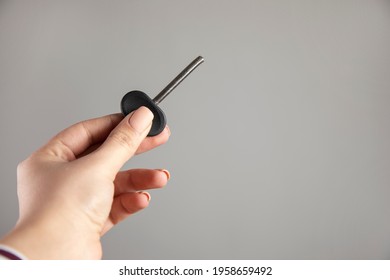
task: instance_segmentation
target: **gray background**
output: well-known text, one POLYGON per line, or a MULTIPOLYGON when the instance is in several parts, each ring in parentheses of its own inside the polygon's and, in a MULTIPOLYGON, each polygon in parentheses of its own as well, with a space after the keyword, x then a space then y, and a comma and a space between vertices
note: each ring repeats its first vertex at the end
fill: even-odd
POLYGON ((140 89, 154 96, 188 63, 199 54, 207 60, 160 105, 166 113, 173 133, 169 143, 128 163, 126 167, 168 168, 173 176, 166 189, 153 191, 150 207, 122 223, 103 238, 105 259, 375 259, 390 258, 390 53, 390 1, 182 1, 4 1, 0 2, 0 98, 1 158, 0 235, 5 234, 17 220, 16 165, 60 130, 78 121, 119 111, 119 101, 131 89, 140 89))

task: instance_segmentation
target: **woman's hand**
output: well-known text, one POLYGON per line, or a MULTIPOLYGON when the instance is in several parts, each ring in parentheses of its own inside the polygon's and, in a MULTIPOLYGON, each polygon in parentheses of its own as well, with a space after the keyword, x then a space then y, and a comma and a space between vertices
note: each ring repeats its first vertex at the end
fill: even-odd
POLYGON ((44 146, 19 165, 17 174, 18 182, 18 194, 20 209, 20 216, 14 230, 0 242, 14 248, 32 259, 99 259, 102 255, 100 237, 116 224, 130 215, 148 206, 150 195, 142 190, 163 187, 169 178, 169 173, 165 170, 136 169, 124 171, 119 170, 133 155, 150 150, 166 142, 170 134, 168 127, 158 136, 145 138, 152 125, 153 114, 144 106, 124 118, 120 113, 78 123, 66 129, 57 135, 44 146))

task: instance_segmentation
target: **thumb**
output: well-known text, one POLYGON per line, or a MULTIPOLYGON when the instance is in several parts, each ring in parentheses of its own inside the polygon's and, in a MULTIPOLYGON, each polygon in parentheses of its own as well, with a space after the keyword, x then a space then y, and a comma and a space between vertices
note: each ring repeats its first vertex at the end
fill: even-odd
POLYGON ((122 166, 134 155, 142 141, 144 140, 150 130, 154 115, 147 107, 141 107, 134 111, 124 118, 109 135, 105 141, 98 150, 95 151, 92 156, 99 162, 103 164, 105 170, 111 171, 113 176, 115 176, 122 166))

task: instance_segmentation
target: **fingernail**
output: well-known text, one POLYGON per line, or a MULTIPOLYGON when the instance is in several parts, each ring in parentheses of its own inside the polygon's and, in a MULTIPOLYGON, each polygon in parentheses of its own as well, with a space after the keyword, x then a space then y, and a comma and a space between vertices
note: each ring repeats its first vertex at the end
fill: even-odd
POLYGON ((141 133, 145 131, 151 124, 154 116, 152 112, 147 108, 143 106, 133 112, 128 121, 131 127, 139 133, 141 133))
POLYGON ((160 171, 164 173, 165 173, 166 177, 167 175, 167 179, 168 181, 171 177, 170 172, 168 170, 164 169, 157 169, 160 171))
POLYGON ((148 203, 151 199, 151 195, 147 192, 140 191, 138 192, 137 193, 145 195, 147 197, 148 203))

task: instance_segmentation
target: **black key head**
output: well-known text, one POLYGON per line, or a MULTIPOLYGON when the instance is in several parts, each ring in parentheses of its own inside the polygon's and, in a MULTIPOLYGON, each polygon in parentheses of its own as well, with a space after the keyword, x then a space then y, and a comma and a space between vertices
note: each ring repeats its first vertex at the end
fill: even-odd
POLYGON ((127 115, 142 106, 144 106, 150 109, 154 115, 153 123, 148 136, 154 136, 160 134, 164 129, 166 125, 166 117, 164 113, 155 103, 148 95, 143 92, 136 90, 128 92, 122 99, 121 102, 121 110, 124 115, 127 115))

